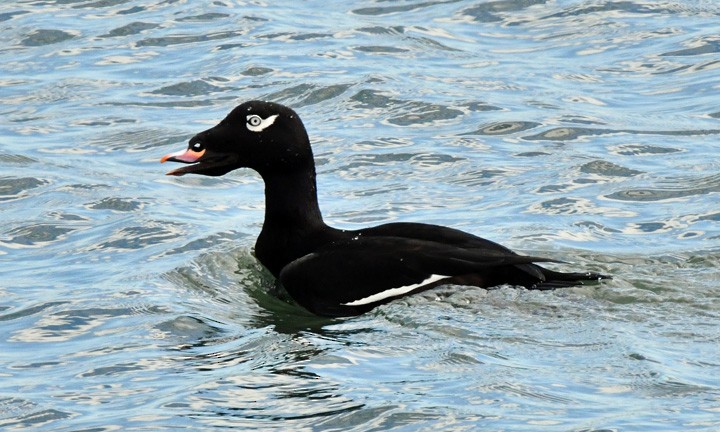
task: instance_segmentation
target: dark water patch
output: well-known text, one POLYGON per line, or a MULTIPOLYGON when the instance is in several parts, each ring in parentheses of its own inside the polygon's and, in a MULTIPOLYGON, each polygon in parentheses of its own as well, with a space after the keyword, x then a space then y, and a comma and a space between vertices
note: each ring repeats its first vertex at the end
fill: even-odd
POLYGON ((256 39, 262 39, 284 41, 311 41, 321 39, 332 38, 334 34, 328 33, 302 33, 282 32, 277 33, 265 34, 255 36, 256 39))
POLYGON ((567 127, 555 128, 530 136, 523 137, 526 140, 541 140, 564 141, 576 140, 588 136, 609 134, 615 132, 610 130, 567 127))
POLYGON ((394 35, 403 34, 405 31, 405 26, 389 26, 388 27, 382 26, 363 27, 356 30, 359 32, 374 35, 394 35))
POLYGON ((286 32, 276 32, 278 33, 262 34, 254 36, 255 39, 282 40, 286 40, 290 38, 293 34, 294 33, 286 32))
POLYGON ((389 123, 399 126, 404 126, 421 125, 446 120, 450 120, 462 115, 462 111, 441 105, 416 102, 411 102, 411 114, 405 114, 388 118, 389 123))
POLYGON ((77 229, 61 225, 45 223, 40 223, 31 225, 23 226, 12 229, 4 233, 0 239, 0 243, 12 247, 39 247, 47 245, 63 239, 70 233, 77 229))
POLYGON ((136 43, 136 47, 165 47, 177 45, 192 44, 233 38, 244 35, 247 32, 244 30, 232 31, 220 32, 196 35, 176 35, 161 37, 154 37, 141 40, 136 43))
POLYGON ((67 41, 75 38, 77 36, 67 31, 49 29, 40 29, 29 34, 26 38, 21 41, 21 44, 27 47, 35 47, 55 44, 67 41))
POLYGON ((105 323, 108 319, 135 315, 135 311, 130 308, 113 308, 91 307, 93 308, 67 310, 50 314, 46 320, 39 321, 31 328, 22 329, 15 337, 16 339, 28 342, 33 341, 51 341, 68 340, 72 338, 86 334, 91 329, 93 329, 105 323))
POLYGON ((407 49, 393 46, 366 45, 368 46, 358 46, 352 49, 357 51, 374 54, 392 54, 405 53, 411 51, 407 49))
POLYGON ((94 210, 109 210, 117 212, 132 212, 143 208, 145 204, 141 201, 129 198, 104 198, 99 201, 86 205, 87 208, 94 210))
POLYGON ((289 37, 289 40, 298 41, 309 41, 321 39, 332 38, 334 34, 328 33, 302 33, 298 34, 295 34, 289 37))
POLYGON ((246 69, 240 73, 245 76, 259 76, 266 75, 266 74, 274 72, 274 69, 265 67, 250 67, 246 69))
POLYGON ((549 214, 574 214, 578 213, 581 201, 577 199, 571 198, 557 198, 540 203, 539 207, 544 213, 549 214))
POLYGON ((503 15, 510 12, 516 12, 538 4, 546 4, 548 0, 502 0, 498 1, 492 1, 468 8, 462 10, 459 15, 470 17, 473 21, 487 23, 499 22, 505 19, 503 15))
POLYGON ((412 164, 422 168, 435 168, 454 164, 458 162, 464 161, 467 159, 446 154, 438 153, 433 153, 431 154, 420 154, 412 157, 411 162, 412 164))
POLYGON ((360 150, 368 152, 375 152, 381 149, 399 148, 406 147, 413 145, 412 141, 408 139, 396 137, 382 137, 372 140, 360 141, 354 144, 354 147, 360 150))
POLYGON ((69 412, 62 411, 54 409, 45 409, 14 417, 10 419, 2 421, 0 425, 1 426, 8 428, 8 430, 20 430, 28 428, 38 430, 37 428, 48 427, 54 422, 74 417, 76 414, 69 412))
POLYGON ((719 213, 715 213, 704 215, 699 217, 699 220, 712 221, 716 222, 720 222, 720 211, 719 213))
POLYGON ((266 96, 264 99, 282 102, 289 103, 296 107, 302 107, 321 103, 340 96, 348 90, 353 85, 347 84, 338 84, 320 87, 306 84, 302 84, 284 89, 266 96))
POLYGON ((500 179, 504 178, 508 175, 508 171, 499 169, 485 169, 483 170, 473 170, 464 172, 450 180, 450 183, 471 187, 486 186, 497 183, 500 179))
POLYGON ((175 337, 192 341, 197 341, 214 337, 221 333, 220 328, 211 325, 198 318, 191 316, 180 316, 171 320, 160 323, 155 326, 157 330, 169 335, 175 337))
POLYGON ((75 222, 86 222, 90 220, 89 218, 75 214, 70 213, 63 211, 51 211, 47 213, 47 217, 57 220, 75 222))
MULTIPOLYGON (((0 153, 0 164, 9 164, 22 166, 26 166, 38 162, 37 159, 22 155, 18 154, 0 153)), ((2 178, 0 178, 0 201, 2 201, 3 187, 2 178)))
POLYGON ((590 117, 572 114, 573 115, 564 115, 560 117, 559 121, 563 123, 570 123, 584 125, 604 125, 605 123, 596 119, 590 117))
POLYGON ((207 98, 192 100, 184 100, 186 99, 163 102, 135 102, 113 103, 104 103, 100 105, 133 107, 147 107, 172 109, 181 108, 195 108, 213 106, 222 101, 236 101, 236 96, 217 96, 211 99, 207 98))
POLYGON ((46 361, 44 362, 36 362, 24 364, 15 364, 10 367, 10 369, 19 370, 28 370, 47 369, 51 369, 64 363, 57 361, 46 361))
POLYGON ((93 250, 103 250, 128 251, 140 249, 172 241, 182 235, 175 226, 177 224, 157 223, 147 226, 137 226, 124 228, 109 235, 110 240, 102 243, 91 248, 93 250))
MULTIPOLYGON (((269 424, 282 423, 285 430, 299 430, 306 429, 305 425, 314 425, 325 419, 332 419, 363 408, 365 404, 343 394, 337 383, 327 382, 319 375, 303 371, 301 367, 279 366, 267 372, 260 371, 242 375, 243 381, 235 384, 235 390, 229 390, 219 393, 207 391, 193 395, 190 402, 207 408, 195 417, 202 419, 207 418, 212 424, 217 424, 217 419, 233 420, 228 425, 242 425, 243 429, 252 430, 266 429, 269 424)), ((312 355, 307 354, 294 361, 300 361, 312 355)))
POLYGON ((714 188, 689 189, 681 190, 646 189, 630 189, 616 192, 605 196, 606 198, 624 201, 634 201, 638 202, 659 201, 681 198, 697 195, 702 195, 716 192, 720 192, 720 187, 714 188))
POLYGON ((127 9, 124 9, 117 12, 117 15, 130 15, 139 13, 144 12, 148 9, 147 8, 143 6, 134 6, 127 9))
POLYGON ((526 398, 535 399, 557 403, 564 405, 572 404, 574 401, 559 394, 552 393, 548 388, 541 388, 524 385, 516 383, 505 383, 503 384, 495 384, 490 386, 484 390, 491 392, 499 392, 507 394, 520 396, 526 398))
POLYGON ((347 91, 352 86, 349 84, 337 84, 318 88, 313 90, 303 99, 299 102, 298 106, 300 107, 317 104, 338 97, 347 91))
POLYGON ((465 366, 472 365, 480 365, 485 363, 471 355, 457 352, 452 352, 447 354, 438 362, 438 366, 442 368, 451 368, 456 370, 458 369, 462 370, 465 366))
POLYGON ((384 95, 380 92, 373 90, 362 90, 351 97, 352 101, 356 102, 358 107, 367 109, 386 108, 393 108, 393 111, 403 112, 402 114, 394 115, 387 118, 387 122, 394 125, 401 126, 421 125, 444 120, 450 120, 463 115, 463 111, 442 105, 413 101, 409 101, 398 99, 384 95))
POLYGON ((133 22, 118 28, 112 30, 106 34, 101 36, 105 38, 126 36, 135 35, 143 32, 144 31, 153 29, 159 27, 159 24, 156 24, 144 22, 133 22))
POLYGON ((246 48, 251 46, 251 44, 249 43, 231 43, 227 44, 221 44, 217 46, 212 49, 213 52, 230 50, 246 48))
POLYGON ((492 123, 481 127, 475 131, 461 134, 462 135, 505 135, 532 129, 541 125, 540 123, 519 121, 505 121, 503 122, 492 123))
POLYGON ((658 188, 636 188, 619 191, 605 196, 606 198, 624 201, 635 201, 639 202, 660 201, 672 199, 684 198, 692 196, 703 195, 720 192, 720 176, 710 176, 697 179, 678 181, 678 184, 685 184, 690 187, 658 188))
POLYGON ((631 177, 644 173, 641 171, 635 170, 623 167, 619 165, 609 162, 600 160, 596 160, 585 164, 580 167, 580 172, 588 174, 596 174, 611 177, 631 177))
POLYGON ((352 13, 359 15, 380 16, 404 12, 408 12, 439 5, 455 3, 459 0, 449 0, 444 1, 433 1, 410 4, 393 6, 373 7, 360 8, 352 10, 352 13))
POLYGON ((107 117, 102 119, 84 119, 76 120, 70 123, 71 125, 76 126, 101 127, 104 127, 117 125, 139 123, 137 119, 131 119, 119 118, 107 117))
POLYGON ((176 19, 179 22, 208 22, 222 19, 230 17, 230 15, 222 13, 206 13, 204 14, 184 17, 176 19))
POLYGON ((646 385, 643 389, 645 393, 655 397, 665 398, 670 397, 680 397, 685 395, 708 394, 714 394, 718 390, 714 387, 701 385, 682 381, 669 377, 660 375, 660 379, 646 385))
POLYGON ((417 153, 382 153, 380 154, 366 154, 354 155, 350 158, 350 162, 342 166, 338 171, 346 171, 369 166, 378 166, 391 165, 398 162, 406 162, 417 156, 417 153))
POLYGON ((650 233, 666 231, 671 228, 665 223, 661 222, 645 222, 641 223, 635 223, 631 225, 637 230, 646 233, 650 233))
POLYGON ((584 5, 570 7, 566 10, 549 16, 548 18, 556 18, 571 17, 585 15, 601 14, 611 12, 625 12, 631 14, 662 14, 675 12, 677 11, 665 4, 660 4, 644 3, 632 1, 605 1, 595 5, 584 5))
POLYGON ((674 153, 683 151, 682 149, 652 145, 634 144, 627 144, 614 147, 611 150, 614 154, 626 156, 640 156, 661 155, 674 153))
POLYGON ((660 56, 695 56, 699 55, 712 54, 720 52, 720 37, 714 36, 707 36, 687 43, 688 47, 680 50, 671 51, 666 53, 660 54, 660 56))
POLYGON ((98 1, 83 3, 85 4, 73 6, 78 9, 85 9, 106 8, 113 7, 125 4, 131 2, 131 0, 96 0, 98 1))
POLYGON ((192 251, 199 251, 206 250, 219 245, 228 244, 232 242, 246 237, 248 235, 232 231, 226 232, 216 233, 201 239, 191 241, 179 247, 173 248, 163 252, 160 256, 180 254, 186 253, 192 251))
POLYGON ((394 99, 384 95, 380 92, 373 90, 361 90, 350 99, 357 102, 357 106, 361 108, 373 109, 376 108, 387 108, 392 104, 396 103, 394 99))
POLYGON ((300 84, 287 88, 283 89, 265 96, 264 99, 269 100, 276 101, 282 103, 288 103, 288 101, 301 99, 301 98, 305 97, 317 87, 309 84, 300 84))
POLYGON ((157 94, 169 96, 198 96, 227 91, 228 89, 211 84, 204 80, 192 80, 194 81, 183 82, 163 87, 159 89, 151 91, 152 94, 157 94))
POLYGON ((61 302, 58 301, 54 302, 50 302, 28 307, 5 314, 0 315, 0 321, 10 321, 31 316, 50 308, 67 303, 68 302, 61 302))
POLYGON ((470 103, 465 103, 460 106, 470 111, 476 112, 495 111, 500 111, 504 109, 484 102, 468 102, 470 103))
POLYGON ((116 376, 125 374, 130 372, 137 371, 146 369, 143 366, 135 364, 129 363, 124 364, 120 364, 111 366, 100 367, 92 369, 79 375, 81 378, 104 376, 116 376))
POLYGON ((12 19, 18 16, 21 16, 31 12, 27 11, 24 11, 20 10, 21 11, 15 11, 0 13, 0 22, 4 22, 12 19))
POLYGON ((57 188, 57 191, 68 192, 72 193, 79 192, 92 191, 111 188, 112 187, 106 184, 100 184, 76 183, 74 184, 69 184, 63 185, 57 188))
POLYGON ((582 221, 574 224, 575 226, 580 227, 591 230, 591 231, 600 232, 608 234, 617 234, 622 232, 619 230, 594 221, 582 221))
POLYGON ((514 154, 513 156, 520 157, 532 157, 547 156, 551 155, 549 153, 538 151, 533 151, 529 152, 523 152, 514 154))
POLYGON ((570 127, 558 127, 535 135, 523 137, 524 139, 532 141, 537 140, 566 141, 576 140, 584 137, 616 134, 639 135, 685 136, 694 136, 713 135, 720 134, 720 129, 679 130, 659 130, 655 131, 649 130, 615 129, 582 128, 570 127))
POLYGON ((50 181, 32 177, 0 177, 0 201, 9 201, 27 197, 30 190, 50 184, 50 181))
MULTIPOLYGON (((462 50, 455 48, 449 46, 433 39, 428 37, 410 37, 408 40, 415 42, 418 44, 423 46, 423 48, 427 48, 435 49, 448 52, 462 52, 462 50)), ((425 49, 421 50, 425 52, 425 49)))

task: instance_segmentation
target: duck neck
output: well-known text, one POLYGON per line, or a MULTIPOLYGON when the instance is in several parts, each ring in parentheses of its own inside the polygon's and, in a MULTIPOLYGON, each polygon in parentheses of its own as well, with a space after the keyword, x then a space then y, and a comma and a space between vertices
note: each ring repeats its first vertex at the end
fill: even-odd
POLYGON ((264 175, 266 203, 264 224, 255 246, 255 254, 259 261, 277 278, 285 265, 311 252, 317 245, 323 243, 334 230, 325 224, 318 206, 314 165, 305 169, 280 174, 264 175))
POLYGON ((270 175, 264 175, 266 204, 265 209, 265 218, 263 226, 263 232, 271 231, 280 235, 296 232, 312 231, 325 226, 322 217, 317 198, 316 175, 314 165, 308 166, 287 172, 275 172, 270 175))

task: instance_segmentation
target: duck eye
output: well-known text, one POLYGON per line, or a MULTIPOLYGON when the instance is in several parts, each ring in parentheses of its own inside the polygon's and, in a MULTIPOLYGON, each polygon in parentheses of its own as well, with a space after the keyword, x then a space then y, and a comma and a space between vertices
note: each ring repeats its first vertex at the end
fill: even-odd
POLYGON ((190 146, 191 150, 195 152, 199 152, 203 150, 204 147, 202 143, 198 142, 195 143, 190 146))
POLYGON ((256 127, 260 126, 262 122, 262 118, 256 115, 251 115, 247 117, 247 122, 249 126, 256 127))
POLYGON ((272 115, 264 119, 257 115, 253 114, 246 117, 248 130, 255 132, 261 132, 267 128, 273 125, 279 114, 272 115))

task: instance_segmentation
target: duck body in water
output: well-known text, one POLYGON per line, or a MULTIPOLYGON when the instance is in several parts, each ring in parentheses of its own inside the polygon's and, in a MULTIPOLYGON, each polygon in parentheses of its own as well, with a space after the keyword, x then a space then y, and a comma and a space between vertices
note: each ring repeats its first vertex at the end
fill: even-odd
POLYGON ((259 173, 265 182, 265 220, 255 246, 255 256, 280 282, 297 303, 316 314, 326 316, 349 316, 364 313, 381 304, 443 284, 467 285, 488 288, 505 284, 543 290, 580 285, 584 282, 610 278, 605 275, 590 272, 566 273, 549 270, 536 263, 559 262, 548 258, 520 255, 501 245, 466 232, 443 226, 419 223, 392 223, 356 230, 341 230, 329 226, 323 221, 317 198, 315 162, 307 132, 298 115, 291 108, 271 102, 251 101, 238 106, 216 126, 191 138, 187 149, 164 156, 161 160, 188 164, 167 174, 178 176, 188 174, 220 176, 239 168, 250 168, 259 173))

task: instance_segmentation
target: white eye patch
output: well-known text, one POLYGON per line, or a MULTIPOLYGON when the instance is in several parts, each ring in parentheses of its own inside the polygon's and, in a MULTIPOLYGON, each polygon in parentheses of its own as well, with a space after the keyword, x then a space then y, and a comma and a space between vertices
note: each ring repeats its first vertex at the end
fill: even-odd
POLYGON ((278 114, 272 115, 265 119, 263 119, 259 116, 255 114, 246 116, 248 130, 255 132, 260 132, 273 124, 278 116, 278 114))

